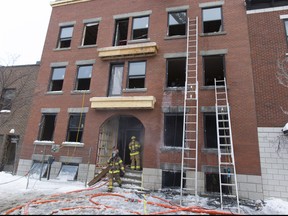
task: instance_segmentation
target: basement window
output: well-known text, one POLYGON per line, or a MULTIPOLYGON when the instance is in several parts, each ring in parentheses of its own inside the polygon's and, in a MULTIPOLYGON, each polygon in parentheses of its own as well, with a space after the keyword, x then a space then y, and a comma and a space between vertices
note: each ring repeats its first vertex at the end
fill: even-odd
POLYGON ((88 90, 90 89, 90 85, 92 70, 92 65, 85 65, 83 66, 78 66, 78 71, 77 76, 75 89, 78 90, 88 90))
POLYGON ((43 163, 38 161, 34 161, 34 162, 29 173, 30 173, 30 177, 35 179, 39 179, 41 175, 41 177, 46 177, 47 175, 47 173, 48 163, 46 162, 43 163))
POLYGON ((204 78, 204 82, 205 86, 209 86, 214 85, 214 79, 219 80, 224 80, 225 75, 225 71, 224 64, 225 66, 224 59, 224 55, 213 55, 209 56, 203 56, 204 73, 205 77, 204 78))
MULTIPOLYGON (((181 171, 162 171, 162 188, 164 188, 179 189, 181 186, 181 171)), ((184 182, 183 182, 185 186, 185 180, 183 179, 184 182)), ((184 175, 185 177, 185 172, 184 175)))
POLYGON ((70 114, 68 126, 67 137, 66 136, 66 141, 71 142, 81 142, 82 138, 83 131, 84 127, 85 119, 85 114, 79 113, 81 114, 76 114, 72 113, 74 114, 70 114))
MULTIPOLYGON (((219 173, 214 173, 206 172, 205 175, 205 186, 206 192, 211 193, 220 193, 220 186, 219 177, 219 173)), ((222 186, 222 193, 225 194, 232 194, 232 187, 230 186, 222 186)), ((221 182, 224 183, 231 183, 231 175, 230 177, 227 175, 221 175, 221 182)), ((224 170, 223 172, 225 172, 224 170)))
POLYGON ((128 30, 129 20, 127 17, 126 19, 116 20, 115 27, 114 40, 113 45, 116 46, 122 46, 127 44, 128 30))
POLYGON ((122 94, 122 84, 123 76, 124 64, 118 64, 114 65, 111 65, 110 79, 109 88, 109 96, 121 96, 122 94))
POLYGON ((2 94, 0 100, 0 110, 11 110, 12 106, 12 102, 15 97, 16 97, 16 89, 14 88, 5 88, 2 90, 2 94))
POLYGON ((43 141, 51 141, 53 140, 53 136, 55 127, 56 114, 48 113, 50 114, 42 114, 41 123, 40 121, 39 128, 39 133, 38 140, 43 141))
POLYGON ((202 10, 203 24, 203 33, 215 33, 223 31, 222 16, 222 8, 220 7, 217 7, 213 8, 206 8, 202 10))
POLYGON ((167 59, 167 87, 185 87, 186 66, 186 58, 177 58, 173 59, 167 59))
POLYGON ((49 91, 61 91, 63 86, 64 77, 65 75, 66 67, 60 67, 58 68, 53 68, 52 71, 52 75, 49 87, 49 91))
POLYGON ((129 89, 138 88, 144 88, 145 86, 145 82, 146 66, 146 62, 144 61, 140 62, 129 62, 128 80, 127 86, 129 89))
POLYGON ((204 137, 205 147, 208 148, 216 148, 217 150, 217 130, 216 117, 216 113, 204 113, 204 137))
POLYGON ((168 15, 168 36, 182 35, 186 35, 186 30, 187 16, 186 11, 181 11, 183 12, 170 12, 168 15))
POLYGON ((77 163, 77 165, 71 164, 63 164, 57 177, 57 179, 62 180, 70 181, 74 181, 77 180, 78 171, 78 167, 79 167, 77 163))
POLYGON ((58 48, 68 48, 71 46, 71 42, 72 38, 73 30, 74 27, 72 26, 64 26, 66 27, 61 27, 60 29, 60 33, 58 43, 58 48))
POLYGON ((97 38, 98 34, 98 23, 87 23, 85 26, 84 32, 82 45, 84 46, 91 45, 96 45, 97 38))
POLYGON ((133 18, 132 37, 132 40, 143 39, 147 39, 148 37, 149 18, 149 17, 150 16, 146 16, 142 17, 139 17, 133 18))
POLYGON ((164 116, 164 144, 165 146, 174 147, 182 147, 183 127, 183 113, 165 113, 164 116))

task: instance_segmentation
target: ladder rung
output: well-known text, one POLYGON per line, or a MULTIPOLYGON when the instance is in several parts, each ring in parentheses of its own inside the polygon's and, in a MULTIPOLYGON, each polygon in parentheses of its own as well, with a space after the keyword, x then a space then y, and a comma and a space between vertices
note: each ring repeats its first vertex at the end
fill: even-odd
POLYGON ((219 183, 223 186, 235 186, 235 184, 231 183, 219 183))
POLYGON ((197 169, 195 168, 187 167, 183 167, 183 169, 187 170, 191 170, 195 171, 197 169))
POLYGON ((190 151, 196 151, 196 149, 194 148, 183 148, 183 150, 190 151))
POLYGON ((235 165, 231 162, 229 163, 227 162, 221 162, 222 165, 235 165))

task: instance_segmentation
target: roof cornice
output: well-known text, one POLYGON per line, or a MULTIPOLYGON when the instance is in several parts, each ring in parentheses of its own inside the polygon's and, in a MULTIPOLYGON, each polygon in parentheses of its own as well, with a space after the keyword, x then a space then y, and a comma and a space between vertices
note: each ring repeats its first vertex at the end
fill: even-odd
POLYGON ((50 4, 53 8, 54 7, 66 5, 75 4, 83 2, 94 1, 92 0, 54 0, 56 1, 51 1, 50 4))

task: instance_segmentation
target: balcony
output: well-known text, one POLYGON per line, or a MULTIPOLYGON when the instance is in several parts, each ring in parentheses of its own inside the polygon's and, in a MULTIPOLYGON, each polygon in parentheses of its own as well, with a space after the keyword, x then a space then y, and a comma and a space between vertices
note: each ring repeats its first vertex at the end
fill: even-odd
POLYGON ((103 110, 111 109, 109 110, 122 109, 154 109, 154 105, 156 101, 155 97, 153 96, 132 96, 126 97, 128 96, 124 97, 96 97, 90 98, 91 104, 91 108, 99 110, 103 110))
POLYGON ((123 46, 117 46, 101 48, 97 49, 98 51, 99 57, 104 60, 110 60, 119 59, 130 58, 143 57, 152 56, 156 55, 158 50, 157 46, 155 42, 150 42, 148 43, 143 43, 131 44, 123 46))

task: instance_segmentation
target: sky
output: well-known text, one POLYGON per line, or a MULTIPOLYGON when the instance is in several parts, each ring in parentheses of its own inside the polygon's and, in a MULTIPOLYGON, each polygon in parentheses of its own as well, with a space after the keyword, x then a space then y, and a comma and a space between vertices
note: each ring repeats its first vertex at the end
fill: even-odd
POLYGON ((42 52, 52 9, 50 5, 51 0, 1 0, 0 3, 0 65, 17 65, 36 64, 36 62, 41 60, 42 52))
MULTIPOLYGON (((215 203, 215 200, 209 200, 204 197, 200 198, 197 204, 193 201, 197 200, 193 196, 186 197, 192 202, 186 209, 179 205, 179 195, 175 194, 171 190, 151 192, 147 191, 144 193, 128 185, 126 188, 119 188, 117 184, 114 184, 113 192, 107 192, 107 178, 103 178, 101 181, 90 187, 85 183, 77 181, 67 181, 67 178, 53 179, 40 178, 34 175, 18 176, 2 171, 0 174, 0 215, 49 215, 53 214, 64 215, 119 215, 138 214, 142 215, 146 214, 183 215, 191 215, 205 213, 223 214, 222 210, 211 204, 215 203)), ((259 200, 254 203, 261 203, 258 208, 250 203, 240 202, 240 214, 245 215, 288 215, 288 202, 274 198, 264 200, 259 200)), ((229 210, 225 210, 224 213, 237 213, 237 209, 232 206, 229 210)))

